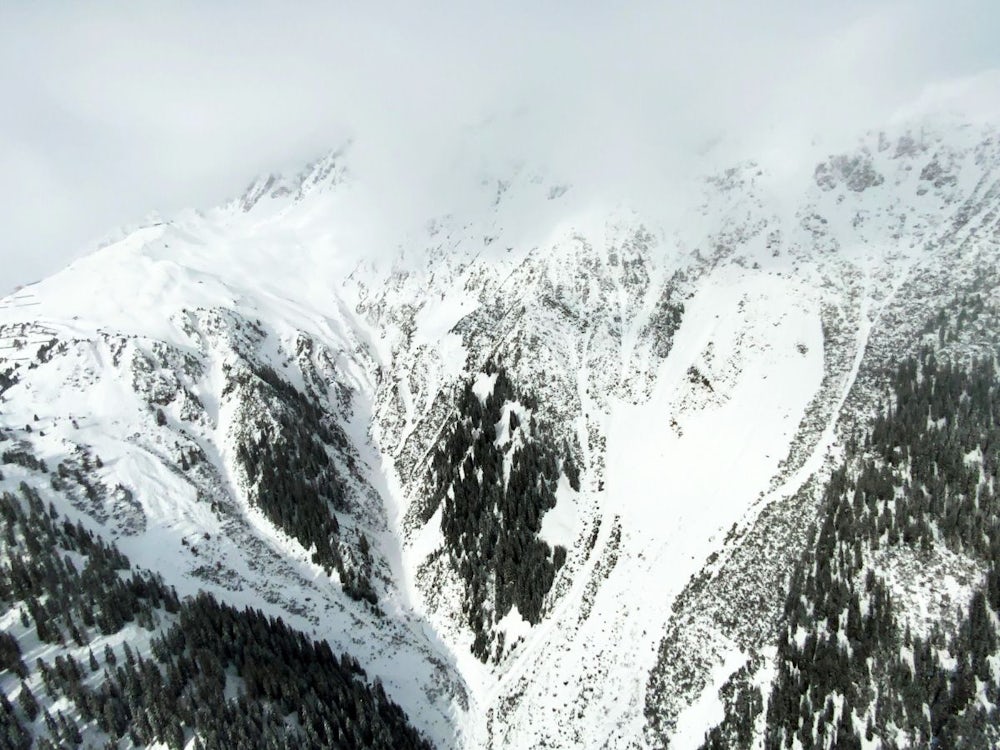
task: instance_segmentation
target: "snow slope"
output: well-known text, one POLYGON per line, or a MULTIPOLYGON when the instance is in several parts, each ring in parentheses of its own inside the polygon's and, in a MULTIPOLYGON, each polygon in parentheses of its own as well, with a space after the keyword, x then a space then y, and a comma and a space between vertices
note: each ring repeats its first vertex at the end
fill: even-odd
POLYGON ((917 340, 927 315, 974 282, 948 270, 968 260, 971 242, 996 228, 1000 150, 995 130, 924 119, 867 135, 846 155, 822 155, 792 174, 748 161, 698 181, 684 210, 641 216, 616 202, 582 204, 558 181, 522 165, 497 165, 452 213, 367 236, 358 217, 378 210, 349 172, 350 150, 333 152, 294 178, 264 178, 228 205, 139 228, 41 282, 0 301, 0 367, 17 381, 3 391, 0 423, 52 464, 82 465, 100 491, 69 510, 92 527, 104 529, 135 562, 161 573, 184 594, 206 589, 228 602, 259 606, 355 655, 420 727, 441 747, 632 747, 650 744, 695 747, 718 716, 715 693, 728 676, 766 646, 790 557, 800 548, 828 462, 877 392, 877 368, 917 340), (579 493, 561 479, 556 506, 543 517, 541 537, 569 549, 536 626, 513 610, 496 625, 513 645, 497 664, 472 657, 459 574, 442 561, 441 513, 422 519, 430 453, 454 413, 454 397, 467 378, 481 399, 494 387, 481 368, 496 356, 583 466, 579 493), (370 570, 378 607, 352 600, 337 574, 327 575, 305 548, 261 513, 237 457, 241 441, 268 409, 234 384, 265 366, 330 417, 348 439, 332 458, 349 487, 346 505, 336 510, 345 558, 352 570, 370 570), (361 550, 360 535, 373 542, 370 561, 361 550))

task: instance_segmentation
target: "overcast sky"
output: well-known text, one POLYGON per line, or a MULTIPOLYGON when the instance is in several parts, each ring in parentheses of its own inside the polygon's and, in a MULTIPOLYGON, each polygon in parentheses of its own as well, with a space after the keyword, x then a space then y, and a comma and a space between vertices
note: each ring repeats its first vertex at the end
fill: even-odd
POLYGON ((0 3, 0 292, 57 270, 95 239, 117 226, 139 221, 150 212, 212 206, 238 193, 258 173, 296 169, 312 158, 352 137, 361 177, 403 196, 435 188, 428 174, 471 129, 489 133, 472 145, 500 156, 541 160, 558 169, 580 167, 608 182, 638 180, 643 169, 669 170, 711 140, 722 137, 749 149, 769 149, 807 137, 842 138, 883 121, 928 90, 954 79, 1000 68, 1000 5, 990 0, 686 2, 579 2, 423 3, 152 2, 78 3, 36 1, 0 3))

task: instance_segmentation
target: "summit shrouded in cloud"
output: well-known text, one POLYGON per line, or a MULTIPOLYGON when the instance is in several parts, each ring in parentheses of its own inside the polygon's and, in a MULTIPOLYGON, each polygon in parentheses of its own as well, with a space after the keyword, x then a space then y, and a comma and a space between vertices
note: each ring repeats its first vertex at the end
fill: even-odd
POLYGON ((351 140, 352 168, 377 201, 376 214, 422 217, 445 210, 466 192, 463 170, 481 163, 528 162, 578 187, 638 201, 664 202, 679 175, 687 174, 711 145, 718 160, 770 157, 791 167, 805 148, 852 139, 949 83, 1000 66, 994 39, 1000 16, 989 2, 715 3, 693 5, 646 2, 614 7, 599 3, 430 4, 380 3, 363 5, 250 3, 99 4, 7 4, 0 11, 0 160, 5 173, 0 194, 0 286, 8 288, 54 271, 113 226, 134 224, 150 213, 216 205, 260 173, 297 171, 302 164, 351 140))
POLYGON ((283 7, 275 3, 3 7, 0 11, 0 164, 0 260, 0 744, 13 747, 390 748, 670 748, 674 750, 1000 747, 1000 97, 993 11, 981 3, 768 3, 752 8, 718 2, 689 7, 570 5, 283 7))

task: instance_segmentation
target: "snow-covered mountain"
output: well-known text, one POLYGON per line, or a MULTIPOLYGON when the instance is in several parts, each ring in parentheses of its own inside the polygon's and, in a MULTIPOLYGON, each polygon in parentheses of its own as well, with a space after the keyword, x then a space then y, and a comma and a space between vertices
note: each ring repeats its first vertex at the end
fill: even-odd
MULTIPOLYGON (((831 479, 892 396, 890 373, 925 345, 956 364, 996 355, 1000 321, 1000 130, 933 117, 862 136, 854 149, 776 173, 764 162, 743 162, 690 183, 689 204, 652 214, 574 194, 574 186, 523 163, 478 168, 462 206, 420 225, 364 234, 378 203, 352 171, 349 145, 291 177, 262 178, 229 205, 140 227, 0 303, 0 419, 4 491, 25 484, 185 596, 206 590, 221 602, 255 608, 355 659, 428 739, 438 747, 699 747, 708 731, 732 717, 734 691, 756 685, 764 708, 783 662, 779 646, 794 569, 812 549, 831 479)), ((937 558, 900 552, 864 560, 896 596, 897 616, 921 633, 967 606, 989 567, 972 552, 940 543, 937 558)), ((0 623, 19 640, 25 663, 75 649, 79 659, 123 638, 96 634, 86 647, 39 640, 14 599, 0 623)), ((769 713, 759 708, 750 717, 750 746, 770 741, 769 713)), ((6 671, 0 683, 13 702, 22 682, 6 671)), ((78 715, 69 698, 55 696, 52 709, 78 715)), ((26 683, 41 697, 42 677, 32 673, 26 683)), ((899 744, 920 744, 897 724, 899 744)), ((101 743, 108 732, 81 720, 101 743)), ((868 715, 855 703, 860 732, 868 715)), ((983 706, 993 705, 982 675, 983 706)))

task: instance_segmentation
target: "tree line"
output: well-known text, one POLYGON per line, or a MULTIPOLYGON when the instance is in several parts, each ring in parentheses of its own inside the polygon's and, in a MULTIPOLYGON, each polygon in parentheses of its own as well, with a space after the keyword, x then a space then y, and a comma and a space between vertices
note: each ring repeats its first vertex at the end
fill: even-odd
POLYGON ((387 697, 379 681, 370 684, 356 660, 346 654, 335 655, 326 641, 314 641, 281 621, 252 608, 238 609, 219 602, 207 593, 183 600, 157 574, 132 568, 127 558, 114 546, 44 503, 34 487, 22 482, 18 494, 0 493, 0 608, 18 614, 20 627, 0 634, 0 677, 13 677, 16 695, 0 691, 0 749, 77 747, 85 740, 103 742, 106 749, 162 743, 177 750, 193 740, 195 748, 430 748, 429 744, 410 726, 403 711, 387 697), (23 646, 36 640, 59 647, 56 657, 25 660, 23 646), (54 703, 66 698, 74 710, 55 710, 54 703))
POLYGON ((431 454, 430 473, 433 492, 428 517, 441 506, 441 527, 449 559, 465 585, 464 613, 474 634, 473 653, 483 661, 501 656, 503 645, 491 628, 516 606, 522 617, 533 625, 540 620, 545 597, 566 557, 565 547, 552 548, 538 536, 543 515, 556 505, 556 490, 561 473, 565 473, 574 489, 579 490, 579 474, 566 446, 561 446, 547 426, 531 415, 524 425, 511 405, 518 402, 531 411, 538 405, 527 395, 519 393, 502 366, 489 361, 484 373, 495 376, 494 386, 483 402, 475 392, 473 378, 468 380, 459 395, 453 418, 431 454), (497 432, 506 430, 512 441, 498 445, 497 432))
POLYGON ((982 748, 1000 744, 1000 676, 992 666, 998 655, 1000 603, 1000 503, 997 496, 1000 449, 1000 388, 993 358, 974 360, 965 366, 942 361, 929 349, 901 362, 890 375, 886 403, 864 435, 850 442, 846 457, 827 483, 817 525, 808 548, 792 573, 777 650, 777 669, 766 708, 753 699, 731 704, 724 722, 707 734, 704 748, 749 747, 748 732, 763 712, 766 748, 860 748, 873 742, 885 750, 901 747, 982 748), (915 560, 927 559, 937 546, 977 561, 987 572, 983 584, 974 587, 970 601, 960 603, 956 623, 934 622, 922 636, 910 631, 897 600, 877 564, 878 554, 904 550, 915 560))

